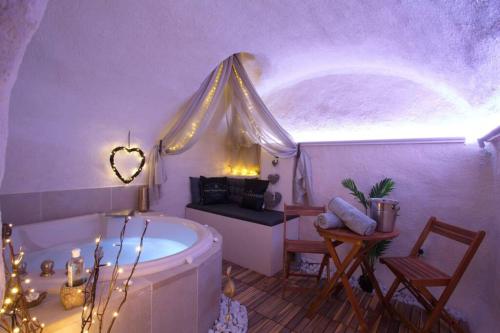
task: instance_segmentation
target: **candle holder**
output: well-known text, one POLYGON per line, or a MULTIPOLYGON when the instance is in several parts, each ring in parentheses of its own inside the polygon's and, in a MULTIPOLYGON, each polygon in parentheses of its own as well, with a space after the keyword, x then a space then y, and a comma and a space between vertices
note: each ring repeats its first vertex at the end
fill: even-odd
POLYGON ((138 199, 138 211, 141 212, 145 212, 149 211, 150 202, 149 201, 149 196, 148 187, 146 186, 141 186, 140 188, 139 186, 138 199))
POLYGON ((87 279, 83 279, 77 286, 69 287, 66 282, 61 286, 60 293, 60 300, 65 310, 69 310, 74 308, 83 306, 85 301, 85 288, 87 279))
POLYGON ((41 267, 41 271, 40 276, 45 277, 49 277, 53 275, 54 273, 54 269, 53 271, 54 265, 54 261, 50 260, 44 260, 41 264, 40 269, 41 267))

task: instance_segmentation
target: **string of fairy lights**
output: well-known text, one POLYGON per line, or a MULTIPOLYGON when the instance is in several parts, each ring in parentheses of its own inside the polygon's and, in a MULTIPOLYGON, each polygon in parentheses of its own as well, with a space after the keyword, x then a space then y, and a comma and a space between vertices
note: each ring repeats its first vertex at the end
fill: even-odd
POLYGON ((116 176, 124 183, 127 184, 131 183, 141 172, 145 164, 146 158, 144 153, 141 149, 136 147, 132 148, 127 147, 123 146, 118 146, 111 151, 110 157, 110 161, 111 167, 116 176), (135 153, 139 154, 140 158, 139 168, 134 169, 132 175, 129 177, 124 177, 118 170, 116 166, 115 159, 115 154, 121 151, 125 151, 128 153, 135 153))
POLYGON ((119 243, 113 245, 118 247, 118 251, 113 265, 110 261, 101 265, 103 254, 100 236, 95 239, 94 262, 92 269, 86 270, 89 275, 84 289, 85 293, 85 298, 81 316, 81 333, 88 333, 93 325, 98 325, 98 332, 106 331, 110 332, 123 306, 127 299, 129 288, 132 284, 132 278, 140 259, 143 248, 144 238, 150 222, 150 220, 146 218, 139 243, 135 250, 137 254, 134 262, 128 274, 124 279, 122 284, 118 283, 124 272, 124 268, 119 266, 119 260, 122 252, 126 229, 131 217, 127 216, 124 220, 119 239, 119 243), (102 267, 112 267, 111 277, 105 290, 106 286, 104 286, 98 301, 96 299, 98 290, 100 271, 102 267), (121 293, 121 299, 117 307, 111 313, 111 318, 106 329, 104 326, 106 313, 109 313, 110 302, 112 297, 115 292, 121 293))
POLYGON ((124 183, 127 184, 131 183, 141 172, 145 164, 146 160, 145 154, 140 148, 136 147, 130 148, 131 136, 131 132, 129 129, 128 136, 128 147, 120 146, 116 147, 111 151, 110 156, 110 161, 111 167, 116 176, 124 183), (115 155, 120 151, 124 151, 130 154, 137 153, 140 158, 139 167, 132 170, 132 175, 129 177, 125 177, 121 174, 117 168, 115 160, 115 155))
MULTIPOLYGON (((133 264, 124 278, 125 269, 118 264, 122 252, 126 229, 131 217, 127 215, 124 219, 120 235, 119 242, 112 245, 118 247, 118 252, 113 263, 109 262, 102 264, 103 252, 100 236, 95 239, 94 260, 92 268, 86 270, 88 276, 83 289, 78 289, 78 292, 84 292, 84 301, 81 314, 81 333, 88 333, 95 323, 98 332, 110 332, 121 310, 127 299, 133 276, 142 254, 145 235, 151 220, 145 219, 139 243, 136 248, 136 256, 133 264), (99 278, 102 267, 112 267, 110 280, 105 283, 100 283, 99 278), (111 302, 115 292, 120 295, 111 302), (106 314, 111 318, 105 321, 106 314)), ((20 269, 25 255, 24 251, 20 248, 19 252, 15 253, 11 238, 12 232, 12 224, 2 224, 2 242, 3 248, 2 255, 4 260, 7 278, 5 295, 0 310, 0 332, 17 333, 41 333, 46 325, 30 314, 28 296, 35 293, 35 288, 28 288, 31 281, 29 277, 22 278, 20 269)))
POLYGON ((15 253, 11 238, 13 224, 2 224, 2 254, 5 266, 6 280, 6 290, 0 310, 0 330, 11 333, 41 333, 46 325, 39 321, 36 317, 32 317, 29 311, 29 303, 27 298, 35 293, 35 289, 28 287, 31 281, 28 277, 22 279, 20 270, 24 257, 24 252, 21 247, 18 253, 15 253), (8 250, 9 257, 5 256, 8 250))

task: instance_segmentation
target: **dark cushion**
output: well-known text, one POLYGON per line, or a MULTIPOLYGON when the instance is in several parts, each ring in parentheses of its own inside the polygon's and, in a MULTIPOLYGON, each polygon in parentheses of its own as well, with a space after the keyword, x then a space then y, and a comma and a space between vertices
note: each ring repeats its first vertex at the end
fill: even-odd
MULTIPOLYGON (((233 178, 229 177, 227 178, 228 184, 228 201, 233 202, 241 205, 243 199, 243 195, 245 184, 245 178, 233 178)), ((249 178, 252 179, 259 179, 257 178, 249 178)))
POLYGON ((227 203, 227 196, 228 192, 227 185, 227 177, 206 177, 200 176, 200 183, 201 203, 205 205, 224 203, 227 203))
POLYGON ((201 202, 200 188, 200 184, 199 177, 189 177, 190 182, 191 202, 191 203, 200 204, 201 202))
POLYGON ((228 199, 229 201, 234 203, 241 204, 243 199, 243 194, 244 190, 245 180, 244 178, 232 178, 228 177, 227 179, 228 187, 228 199))
MULTIPOLYGON (((257 211, 241 207, 234 203, 228 203, 224 204, 205 205, 197 204, 188 204, 186 207, 215 214, 229 217, 250 222, 272 227, 283 222, 283 212, 270 210, 257 211)), ((286 220, 291 220, 297 216, 288 216, 286 220)))
POLYGON ((270 182, 266 180, 254 179, 245 179, 245 185, 243 195, 243 199, 241 205, 243 208, 247 208, 259 211, 262 211, 264 206, 264 194, 266 191, 269 183, 270 182))

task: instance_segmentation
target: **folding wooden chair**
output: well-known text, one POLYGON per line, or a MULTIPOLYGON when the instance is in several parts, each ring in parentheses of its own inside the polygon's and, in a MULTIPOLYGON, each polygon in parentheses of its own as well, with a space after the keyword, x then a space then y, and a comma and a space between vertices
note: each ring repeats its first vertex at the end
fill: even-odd
POLYGON ((386 257, 379 260, 393 272, 396 278, 384 299, 385 305, 389 307, 390 311, 395 314, 414 332, 420 332, 429 333, 435 322, 441 318, 445 320, 455 332, 463 332, 457 321, 444 309, 446 304, 478 249, 485 235, 484 231, 473 232, 465 229, 438 221, 435 217, 431 217, 408 257, 386 257), (426 239, 431 232, 459 242, 468 246, 466 252, 452 275, 447 274, 418 258, 418 252, 426 239), (427 310, 429 315, 422 328, 418 328, 400 313, 395 310, 389 302, 401 282, 427 310), (427 288, 430 287, 445 287, 437 300, 427 288))
MULTIPOLYGON (((283 235, 284 253, 283 292, 283 296, 287 287, 289 276, 300 276, 315 277, 319 283, 325 267, 327 272, 327 279, 330 279, 330 273, 329 254, 326 246, 324 240, 313 241, 315 240, 297 240, 287 239, 286 234, 286 229, 287 217, 296 216, 316 216, 325 212, 325 207, 309 206, 297 206, 284 204, 284 231, 283 235), (290 265, 293 259, 293 254, 297 253, 304 253, 323 254, 323 256, 318 274, 312 274, 290 270, 290 265)), ((295 286, 294 290, 310 290, 310 288, 296 288, 295 286)), ((290 286, 289 289, 293 289, 290 286)))

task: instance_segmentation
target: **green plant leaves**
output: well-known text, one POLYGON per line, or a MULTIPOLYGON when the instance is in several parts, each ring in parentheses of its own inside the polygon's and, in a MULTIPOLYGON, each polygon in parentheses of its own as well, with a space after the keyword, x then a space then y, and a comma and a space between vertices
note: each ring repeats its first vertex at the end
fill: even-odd
MULTIPOLYGON (((384 178, 373 186, 369 194, 369 198, 381 198, 386 196, 394 190, 395 186, 395 182, 390 178, 384 178)), ((357 187, 354 181, 350 178, 345 178, 341 183, 344 187, 351 191, 351 195, 358 199, 359 202, 363 205, 365 209, 365 213, 368 213, 369 203, 367 199, 364 194, 357 187)), ((375 263, 378 258, 383 255, 388 248, 392 240, 385 240, 379 242, 369 251, 368 256, 368 260, 370 265, 373 269, 375 263)))
POLYGON ((366 199, 364 194, 360 191, 358 189, 353 179, 348 178, 346 179, 345 179, 341 182, 343 186, 351 191, 351 193, 350 194, 357 198, 360 203, 364 206, 365 210, 365 212, 368 208, 368 202, 366 199))
POLYGON ((371 198, 381 198, 386 196, 394 190, 395 186, 395 182, 390 178, 384 178, 384 179, 374 185, 371 190, 369 196, 371 198))
POLYGON ((371 249, 370 250, 368 254, 369 259, 369 263, 373 269, 375 263, 377 259, 378 258, 382 256, 388 248, 391 243, 391 240, 384 240, 379 242, 371 249))

